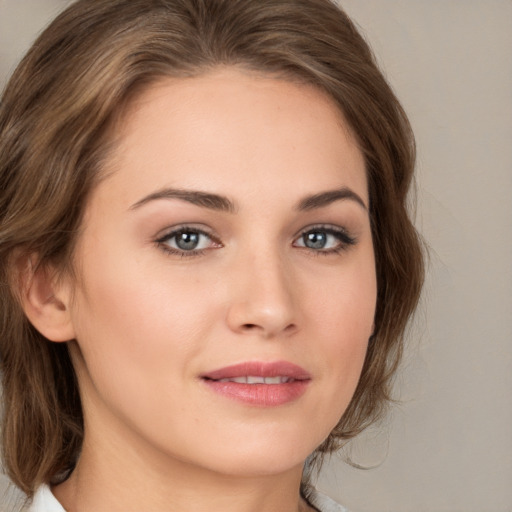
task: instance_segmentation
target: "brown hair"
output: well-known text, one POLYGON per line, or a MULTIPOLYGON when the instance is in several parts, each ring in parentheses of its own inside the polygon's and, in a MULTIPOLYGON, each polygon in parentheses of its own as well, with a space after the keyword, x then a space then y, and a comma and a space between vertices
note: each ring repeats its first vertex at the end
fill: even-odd
POLYGON ((333 97, 356 136, 366 159, 378 287, 375 327, 358 387, 349 407, 317 454, 331 451, 380 417, 390 396, 390 382, 401 356, 405 326, 417 303, 423 278, 423 266, 419 240, 407 214, 406 197, 412 178, 415 156, 413 135, 404 112, 378 68, 369 48, 345 13, 328 0, 79 0, 62 13, 41 35, 16 70, 5 91, 0 107, 0 347, 4 410, 2 433, 4 464, 11 479, 30 496, 41 483, 48 482, 74 465, 83 439, 83 419, 77 383, 66 344, 50 342, 31 326, 21 309, 17 279, 19 255, 37 255, 37 264, 64 267, 69 264, 86 200, 99 175, 111 143, 109 127, 135 92, 165 76, 196 76, 217 65, 238 66, 312 84, 333 97))

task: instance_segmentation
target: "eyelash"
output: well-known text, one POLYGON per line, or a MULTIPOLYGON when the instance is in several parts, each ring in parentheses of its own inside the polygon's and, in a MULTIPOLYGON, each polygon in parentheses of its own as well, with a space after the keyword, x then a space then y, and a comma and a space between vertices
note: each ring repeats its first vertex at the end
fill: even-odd
MULTIPOLYGON (((224 245, 210 233, 200 228, 184 225, 167 233, 155 240, 155 244, 166 253, 175 256, 179 256, 183 258, 196 257, 203 255, 212 248, 220 248, 224 245), (202 249, 183 250, 178 248, 173 248, 169 246, 169 241, 180 235, 189 233, 188 234, 204 236, 211 240, 214 246, 202 249)), ((316 256, 326 256, 335 254, 339 254, 357 243, 357 239, 349 235, 345 229, 328 225, 315 225, 302 230, 299 235, 295 237, 293 246, 307 251, 316 256), (319 233, 334 236, 339 243, 336 247, 325 249, 320 248, 318 249, 312 248, 305 245, 296 245, 298 240, 304 241, 305 235, 319 233)))
POLYGON ((329 249, 315 249, 304 246, 295 246, 306 250, 316 256, 327 256, 344 252, 357 243, 357 239, 354 237, 349 235, 347 231, 343 228, 330 225, 314 225, 302 230, 298 237, 295 238, 294 244, 299 240, 303 240, 306 235, 314 233, 320 233, 334 236, 339 243, 337 246, 329 249))
POLYGON ((188 233, 191 234, 196 234, 207 237, 215 244, 215 248, 223 247, 222 246, 221 242, 210 233, 200 228, 185 225, 166 233, 155 241, 156 245, 166 253, 175 256, 179 256, 183 258, 202 256, 211 248, 186 250, 181 250, 178 248, 173 248, 168 245, 168 242, 179 235, 188 233))

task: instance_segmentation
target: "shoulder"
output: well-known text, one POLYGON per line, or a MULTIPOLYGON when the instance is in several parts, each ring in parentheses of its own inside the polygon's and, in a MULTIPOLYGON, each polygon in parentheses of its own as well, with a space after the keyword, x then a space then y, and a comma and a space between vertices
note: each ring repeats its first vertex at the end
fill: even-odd
POLYGON ((349 512, 346 508, 341 505, 337 503, 329 497, 321 493, 314 489, 311 489, 308 495, 308 501, 320 512, 349 512))
POLYGON ((47 485, 42 485, 37 491, 34 496, 32 502, 28 508, 27 512, 65 512, 65 510, 60 504, 52 493, 50 489, 47 485))

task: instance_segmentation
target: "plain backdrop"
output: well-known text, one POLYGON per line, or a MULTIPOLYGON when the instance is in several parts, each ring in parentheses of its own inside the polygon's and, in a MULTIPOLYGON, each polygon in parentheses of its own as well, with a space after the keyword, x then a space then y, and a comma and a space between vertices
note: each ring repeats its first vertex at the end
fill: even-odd
MULTIPOLYGON (((410 117, 418 142, 417 224, 431 248, 428 275, 420 311, 410 334, 404 365, 395 385, 401 404, 394 407, 387 421, 350 444, 341 454, 331 457, 320 476, 319 487, 355 512, 512 512, 512 0, 342 0, 341 4, 360 26, 410 117)), ((61 0, 0 0, 0 85, 4 84, 13 67, 40 29, 68 2, 61 0)))

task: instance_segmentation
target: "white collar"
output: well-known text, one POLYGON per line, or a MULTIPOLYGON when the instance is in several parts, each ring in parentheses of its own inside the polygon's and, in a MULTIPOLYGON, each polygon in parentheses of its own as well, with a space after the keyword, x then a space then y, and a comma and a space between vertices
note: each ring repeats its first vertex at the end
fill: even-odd
POLYGON ((28 512, 65 512, 65 510, 62 506, 57 500, 51 491, 48 485, 42 485, 35 494, 28 512))

